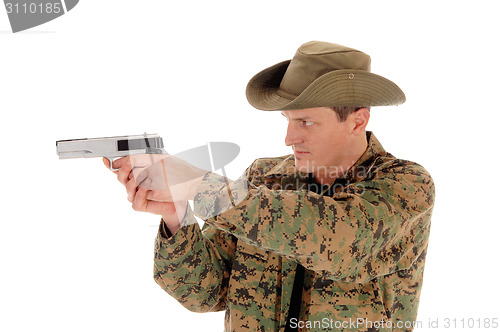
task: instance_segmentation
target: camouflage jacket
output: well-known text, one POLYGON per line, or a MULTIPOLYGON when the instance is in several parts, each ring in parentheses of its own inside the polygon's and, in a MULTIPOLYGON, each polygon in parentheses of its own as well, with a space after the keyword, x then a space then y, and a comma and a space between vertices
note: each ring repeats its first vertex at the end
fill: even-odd
MULTIPOLYGON (((368 148, 352 168, 337 181, 332 198, 305 190, 308 176, 295 170, 293 155, 276 158, 257 159, 247 171, 246 176, 251 186, 243 199, 238 205, 219 215, 208 219, 201 230, 196 221, 182 228, 172 237, 166 238, 159 232, 155 244, 154 279, 161 287, 191 311, 202 312, 226 310, 225 331, 284 331, 297 263, 305 267, 304 286, 299 320, 294 324, 304 331, 411 331, 416 319, 429 235, 431 214, 434 203, 434 184, 428 172, 416 163, 399 159, 386 152, 372 133, 368 132, 368 148)), ((210 206, 199 199, 195 200, 194 213, 201 218, 210 215, 210 206)), ((199 189, 210 193, 210 186, 199 189)), ((193 214, 189 212, 186 218, 194 220, 193 214)))

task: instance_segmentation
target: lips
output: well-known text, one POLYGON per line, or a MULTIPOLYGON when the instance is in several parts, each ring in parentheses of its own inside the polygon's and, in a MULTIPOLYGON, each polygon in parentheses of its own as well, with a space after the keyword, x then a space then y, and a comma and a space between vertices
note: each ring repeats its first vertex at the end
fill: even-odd
POLYGON ((298 157, 304 157, 309 155, 311 153, 306 151, 295 150, 294 153, 295 156, 298 157))

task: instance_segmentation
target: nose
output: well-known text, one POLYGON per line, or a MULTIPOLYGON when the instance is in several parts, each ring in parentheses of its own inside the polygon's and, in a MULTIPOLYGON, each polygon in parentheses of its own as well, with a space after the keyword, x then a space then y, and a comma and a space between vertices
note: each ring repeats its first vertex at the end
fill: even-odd
POLYGON ((287 129, 287 133, 285 138, 285 142, 286 146, 290 146, 300 144, 304 143, 303 142, 303 140, 298 129, 296 123, 295 125, 294 121, 289 121, 288 124, 287 129))

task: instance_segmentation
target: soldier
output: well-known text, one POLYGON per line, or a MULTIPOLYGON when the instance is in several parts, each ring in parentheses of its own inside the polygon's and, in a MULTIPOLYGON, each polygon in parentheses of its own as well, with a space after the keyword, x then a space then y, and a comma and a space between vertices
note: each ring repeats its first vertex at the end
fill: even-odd
POLYGON ((202 312, 226 310, 225 331, 317 331, 411 331, 417 315, 434 200, 434 184, 428 172, 419 164, 397 158, 385 151, 373 133, 366 131, 371 106, 398 105, 405 101, 404 93, 391 81, 370 72, 370 57, 363 52, 336 44, 313 41, 300 46, 292 60, 281 62, 260 72, 247 85, 247 99, 256 109, 281 112, 288 122, 285 144, 293 148, 293 154, 281 157, 257 159, 237 182, 229 182, 215 174, 184 165, 173 158, 160 166, 156 163, 138 176, 133 177, 133 163, 129 157, 115 161, 119 181, 125 185, 134 209, 162 215, 162 219, 155 245, 154 279, 163 289, 191 311, 202 312), (174 190, 161 184, 164 172, 169 180, 189 173, 190 182, 174 190), (202 230, 194 218, 194 214, 206 221, 202 230), (194 212, 185 202, 194 199, 194 212))

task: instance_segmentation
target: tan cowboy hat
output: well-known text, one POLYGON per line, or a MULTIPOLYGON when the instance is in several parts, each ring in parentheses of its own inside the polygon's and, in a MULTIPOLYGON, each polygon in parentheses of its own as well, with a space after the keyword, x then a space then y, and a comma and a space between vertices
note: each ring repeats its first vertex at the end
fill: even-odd
POLYGON ((402 90, 393 82, 383 77, 370 72, 371 57, 360 51, 337 44, 317 41, 311 41, 300 46, 293 59, 279 63, 256 74, 249 82, 246 89, 246 96, 251 105, 258 109, 267 111, 286 110, 293 110, 317 107, 352 106, 364 107, 403 104, 406 99, 402 90))

